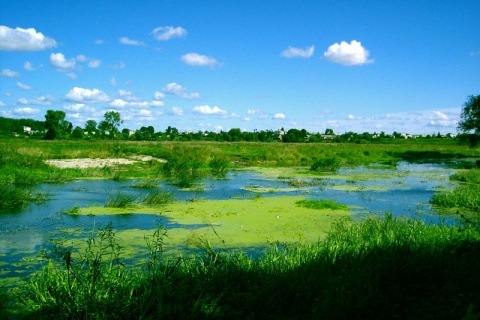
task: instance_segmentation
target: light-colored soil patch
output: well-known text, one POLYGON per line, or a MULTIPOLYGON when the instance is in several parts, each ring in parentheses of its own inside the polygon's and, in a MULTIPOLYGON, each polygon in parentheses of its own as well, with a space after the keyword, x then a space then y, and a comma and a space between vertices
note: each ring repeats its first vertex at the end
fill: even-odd
POLYGON ((131 159, 123 158, 112 158, 98 159, 100 158, 93 159, 89 158, 69 159, 57 159, 45 160, 46 164, 60 168, 78 168, 82 169, 87 168, 94 168, 111 167, 119 165, 126 165, 133 164, 139 162, 145 162, 154 160, 160 162, 167 162, 163 159, 160 159, 148 156, 137 155, 139 156, 132 156, 131 159))

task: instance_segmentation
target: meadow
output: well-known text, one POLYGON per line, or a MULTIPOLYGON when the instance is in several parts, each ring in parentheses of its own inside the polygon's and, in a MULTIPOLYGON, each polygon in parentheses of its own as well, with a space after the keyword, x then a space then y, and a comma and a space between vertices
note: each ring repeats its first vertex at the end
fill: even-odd
MULTIPOLYGON (((11 318, 108 319, 142 318, 149 319, 288 319, 331 318, 474 319, 480 316, 480 278, 476 276, 480 263, 476 258, 480 252, 479 198, 480 174, 473 160, 468 168, 459 169, 450 179, 456 183, 456 189, 440 191, 431 199, 432 204, 463 215, 462 223, 453 226, 429 225, 417 220, 397 218, 386 213, 384 217, 368 217, 359 221, 347 215, 333 224, 321 241, 285 243, 272 241, 270 248, 261 255, 251 256, 240 250, 228 249, 222 236, 212 227, 218 242, 201 237, 192 240, 198 250, 190 255, 173 256, 164 254, 170 234, 161 225, 143 240, 149 257, 143 264, 129 265, 120 244, 117 232, 109 225, 92 231, 83 245, 73 246, 63 239, 57 239, 55 246, 41 252, 45 266, 28 279, 22 287, 0 291, 0 317, 11 318)), ((220 180, 228 171, 251 167, 275 168, 282 167, 301 167, 312 176, 335 175, 340 167, 370 166, 395 168, 399 161, 436 161, 471 158, 478 160, 479 150, 457 144, 455 140, 403 141, 387 144, 364 144, 207 142, 49 141, 4 139, 0 141, 0 213, 36 202, 48 201, 49 193, 33 192, 32 186, 47 183, 57 184, 78 179, 130 180, 132 188, 144 190, 141 197, 134 198, 120 192, 110 193, 105 204, 106 209, 119 210, 132 205, 162 207, 172 203, 174 195, 154 189, 160 179, 181 187, 190 188, 198 178, 210 176, 220 180), (45 159, 117 158, 137 159, 140 155, 166 161, 147 160, 125 165, 63 169, 46 165, 45 159)), ((349 208, 333 201, 297 200, 298 210, 344 210, 349 208)), ((84 208, 75 207, 65 214, 81 214, 84 208)), ((298 186, 303 180, 291 179, 291 185, 298 186)))

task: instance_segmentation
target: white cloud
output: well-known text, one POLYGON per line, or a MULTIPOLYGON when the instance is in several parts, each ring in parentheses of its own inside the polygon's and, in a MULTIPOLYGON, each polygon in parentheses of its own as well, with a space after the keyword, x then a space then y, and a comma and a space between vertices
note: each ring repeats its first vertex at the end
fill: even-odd
POLYGON ((37 69, 37 68, 33 66, 33 64, 29 61, 25 61, 25 62, 23 66, 24 69, 28 71, 33 71, 37 69))
POLYGON ((77 77, 77 75, 75 73, 71 72, 70 73, 66 73, 65 75, 70 78, 72 79, 76 79, 77 77))
POLYGON ((65 57, 62 53, 51 53, 49 60, 50 63, 55 67, 61 69, 71 69, 75 68, 75 64, 76 62, 75 58, 72 58, 68 60, 65 57))
POLYGON ((16 77, 20 77, 20 73, 9 69, 2 69, 1 75, 7 77, 11 78, 16 77))
POLYGON ((84 62, 88 60, 88 59, 85 55, 81 54, 80 56, 79 54, 76 58, 78 62, 79 61, 84 62))
POLYGON ((197 99, 201 98, 200 94, 197 92, 188 93, 186 88, 176 83, 168 83, 165 88, 162 89, 164 93, 172 94, 181 98, 186 99, 197 99))
POLYGON ((164 102, 157 100, 152 101, 150 102, 150 106, 155 107, 163 107, 165 105, 164 102))
POLYGON ((91 59, 88 64, 88 67, 91 68, 98 68, 100 66, 101 62, 100 60, 96 59, 91 59))
POLYGON ((25 108, 19 108, 15 109, 13 113, 17 115, 32 115, 36 114, 40 112, 40 110, 35 108, 23 107, 25 108))
POLYGON ((193 107, 192 111, 196 113, 212 115, 213 114, 220 114, 224 115, 228 113, 226 111, 221 109, 217 106, 214 106, 212 109, 211 107, 207 105, 202 105, 204 106, 197 106, 193 107))
POLYGON ((41 33, 32 28, 25 29, 21 28, 12 29, 8 27, 4 26, 0 26, 0 51, 36 51, 49 49, 56 46, 56 42, 53 38, 46 37, 41 33))
POLYGON ((0 107, 1 107, 5 106, 5 102, 4 104, 0 99, 0 107))
POLYGON ((183 55, 181 58, 182 61, 187 64, 193 66, 211 66, 220 65, 220 63, 215 59, 214 58, 196 53, 190 53, 183 55))
POLYGON ((292 47, 290 46, 286 49, 281 52, 281 56, 288 58, 299 57, 304 58, 308 58, 312 56, 314 52, 314 47, 313 45, 309 47, 307 47, 304 49, 292 47))
POLYGON ((63 109, 67 111, 70 111, 78 113, 92 113, 96 111, 96 109, 82 103, 78 103, 70 105, 64 106, 63 105, 63 109))
POLYGON ((112 86, 116 86, 117 84, 116 78, 114 77, 113 76, 110 80, 110 85, 112 86))
POLYGON ((52 97, 47 95, 48 96, 44 96, 36 97, 29 99, 21 98, 16 102, 19 104, 28 105, 26 104, 32 105, 47 106, 52 105, 55 101, 56 100, 52 97))
POLYGON ((121 61, 116 65, 112 65, 109 67, 115 70, 122 69, 126 68, 125 67, 125 63, 122 61, 121 61))
POLYGON ((187 30, 181 27, 176 27, 169 26, 165 27, 157 27, 151 32, 156 40, 165 41, 172 39, 170 38, 178 38, 185 37, 187 34, 187 30))
POLYGON ((171 110, 171 114, 177 116, 182 116, 184 113, 182 109, 178 107, 172 107, 171 110))
POLYGON ((22 90, 31 90, 31 86, 26 85, 19 82, 16 83, 17 87, 18 87, 22 90))
POLYGON ((102 91, 98 89, 88 89, 77 87, 72 88, 66 96, 67 100, 81 103, 86 102, 96 103, 97 102, 105 102, 110 100, 107 94, 102 91))
POLYGON ((126 45, 141 46, 145 45, 145 43, 141 41, 130 39, 127 37, 122 37, 119 39, 119 43, 126 45))
POLYGON ((157 91, 155 93, 154 91, 153 98, 156 100, 163 100, 161 99, 165 98, 165 94, 163 92, 157 91))
POLYGON ((95 44, 99 45, 105 43, 105 41, 101 39, 97 39, 96 41, 95 39, 95 44))
POLYGON ((274 119, 284 119, 287 117, 282 113, 278 113, 274 115, 274 119))
POLYGON ((350 114, 349 114, 348 117, 348 119, 352 119, 350 120, 355 119, 355 116, 350 114))
POLYGON ((324 52, 324 58, 333 62, 338 63, 344 65, 361 65, 371 63, 375 60, 368 60, 369 55, 369 51, 362 47, 361 42, 354 40, 349 44, 343 40, 340 44, 336 43, 332 45, 328 48, 328 51, 324 52))

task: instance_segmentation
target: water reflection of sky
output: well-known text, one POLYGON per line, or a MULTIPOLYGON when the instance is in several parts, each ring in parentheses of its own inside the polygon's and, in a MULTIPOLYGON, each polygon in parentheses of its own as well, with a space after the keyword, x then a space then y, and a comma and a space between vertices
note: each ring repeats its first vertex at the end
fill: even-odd
MULTIPOLYGON (((387 211, 396 216, 404 216, 412 218, 420 218, 430 223, 454 223, 456 219, 442 216, 433 210, 429 202, 437 187, 451 187, 448 177, 456 171, 442 164, 410 164, 402 161, 395 169, 367 169, 363 168, 341 169, 338 174, 341 178, 320 178, 321 184, 292 191, 286 180, 263 176, 256 172, 244 171, 229 172, 225 179, 215 180, 208 179, 200 181, 190 191, 181 190, 167 182, 159 181, 159 188, 163 190, 173 192, 177 201, 185 201, 194 198, 202 198, 215 200, 247 197, 252 197, 258 194, 242 189, 247 186, 255 186, 276 192, 262 192, 261 197, 272 197, 286 195, 302 195, 310 199, 333 199, 340 203, 352 206, 352 210, 359 216, 372 214, 383 216, 387 211), (356 175, 375 173, 371 179, 355 179, 356 175), (350 186, 342 190, 334 189, 335 186, 350 186), (372 191, 371 188, 376 186, 379 191, 372 191)), ((22 210, 0 213, 0 265, 9 264, 23 256, 37 252, 43 246, 48 245, 49 240, 69 229, 92 230, 93 226, 104 227, 110 222, 115 229, 120 230, 132 229, 147 230, 153 229, 158 222, 169 228, 197 228, 203 225, 186 226, 175 224, 164 217, 148 214, 138 214, 81 216, 73 216, 61 214, 61 210, 67 210, 77 206, 103 206, 109 194, 119 191, 138 196, 147 190, 131 188, 132 181, 128 180, 119 181, 103 180, 79 180, 61 184, 45 184, 37 187, 38 191, 48 191, 52 200, 39 205, 32 205, 22 210)), ((12 273, 4 267, 4 272, 0 274, 0 278, 12 273)))

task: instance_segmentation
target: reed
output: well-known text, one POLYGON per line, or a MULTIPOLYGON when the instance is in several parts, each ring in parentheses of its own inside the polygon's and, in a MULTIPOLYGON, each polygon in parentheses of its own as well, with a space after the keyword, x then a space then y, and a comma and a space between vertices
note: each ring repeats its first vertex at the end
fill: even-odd
POLYGON ((105 203, 105 207, 118 208, 123 208, 137 204, 138 202, 136 197, 132 195, 126 193, 124 192, 118 191, 114 193, 108 193, 107 198, 105 203))
POLYGON ((465 186, 460 186, 453 190, 453 191, 434 194, 430 202, 435 205, 446 208, 459 208, 478 209, 480 206, 480 185, 473 185, 467 186, 463 185, 465 186))
POLYGON ((349 210, 349 207, 346 205, 335 202, 337 201, 331 200, 301 200, 296 202, 297 206, 305 207, 307 208, 320 210, 324 209, 337 210, 349 210))

